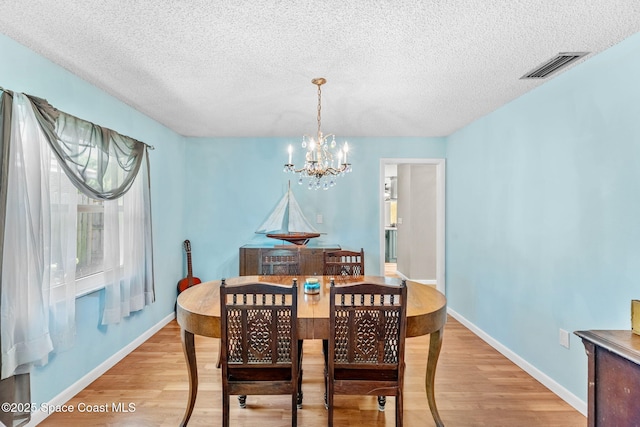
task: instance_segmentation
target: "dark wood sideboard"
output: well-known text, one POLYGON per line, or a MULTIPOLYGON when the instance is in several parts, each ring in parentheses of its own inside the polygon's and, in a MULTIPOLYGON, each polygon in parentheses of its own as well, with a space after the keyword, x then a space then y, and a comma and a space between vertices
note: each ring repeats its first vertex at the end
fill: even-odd
MULTIPOLYGON (((300 275, 323 275, 324 251, 333 251, 341 249, 339 245, 313 246, 288 246, 287 244, 286 249, 294 248, 300 252, 300 275)), ((262 247, 250 245, 246 245, 239 248, 239 276, 260 275, 259 268, 262 251, 284 248, 279 246, 262 247)))
POLYGON ((588 427, 627 426, 640 426, 640 336, 635 334, 630 330, 592 330, 574 332, 582 339, 588 358, 588 427))

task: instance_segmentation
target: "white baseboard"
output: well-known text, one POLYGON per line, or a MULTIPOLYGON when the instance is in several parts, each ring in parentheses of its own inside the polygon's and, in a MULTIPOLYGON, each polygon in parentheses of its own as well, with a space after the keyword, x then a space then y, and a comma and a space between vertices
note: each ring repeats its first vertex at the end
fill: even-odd
POLYGON ((437 281, 435 280, 411 280, 413 281, 421 284, 435 286, 437 283, 437 281))
POLYGON ((497 341, 461 315, 450 308, 446 309, 450 315, 499 352, 526 372, 574 408, 585 416, 587 416, 587 403, 579 398, 521 357, 497 341))
POLYGON ((400 271, 396 271, 396 275, 398 275, 401 279, 408 280, 419 283, 429 285, 434 285, 434 287, 437 283, 436 279, 431 280, 411 279, 410 279, 401 272, 400 271))
MULTIPOLYGON (((175 318, 175 313, 172 313, 146 331, 132 342, 113 355, 66 389, 46 404, 50 406, 56 406, 64 404, 115 365, 152 336, 175 318)), ((49 413, 38 411, 31 414, 31 420, 25 427, 33 427, 45 420, 49 413)))

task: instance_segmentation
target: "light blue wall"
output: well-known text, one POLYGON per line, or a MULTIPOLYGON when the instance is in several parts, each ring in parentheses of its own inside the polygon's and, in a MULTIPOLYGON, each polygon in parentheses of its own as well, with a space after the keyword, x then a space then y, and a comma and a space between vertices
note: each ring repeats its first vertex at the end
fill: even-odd
POLYGON ((576 336, 571 336, 571 348, 567 350, 558 344, 559 330, 630 329, 630 300, 640 296, 640 34, 636 34, 618 45, 588 60, 449 137, 447 141, 447 241, 446 262, 448 303, 450 307, 580 398, 586 400, 586 358, 582 344, 576 336))
POLYGON ((186 175, 189 186, 186 205, 188 209, 186 231, 192 245, 194 275, 205 281, 238 275, 239 246, 250 243, 274 241, 255 232, 286 191, 289 178, 295 196, 307 217, 315 226, 316 214, 323 214, 323 224, 317 224, 318 231, 325 233, 318 239, 318 243, 339 244, 342 248, 355 249, 364 248, 368 275, 382 273, 380 262, 380 158, 444 158, 445 151, 444 138, 348 138, 353 172, 338 180, 337 185, 329 190, 310 190, 297 184, 296 177, 282 171, 287 158, 287 147, 291 143, 297 152, 294 163, 302 158, 298 135, 290 138, 236 138, 190 139, 187 145, 187 162, 186 175))
POLYGON ((185 139, 63 69, 4 36, 0 34, 0 85, 6 89, 26 93, 45 98, 58 109, 96 123, 155 146, 155 150, 150 153, 156 289, 156 303, 116 325, 105 327, 100 325, 104 294, 100 291, 78 299, 76 304, 77 334, 75 347, 68 351, 52 356, 48 365, 35 371, 32 375, 32 402, 42 403, 49 401, 139 336, 173 312, 176 292, 176 282, 183 275, 182 264, 183 255, 181 243, 184 239, 183 224, 184 209, 181 202, 185 186, 183 159, 185 139))

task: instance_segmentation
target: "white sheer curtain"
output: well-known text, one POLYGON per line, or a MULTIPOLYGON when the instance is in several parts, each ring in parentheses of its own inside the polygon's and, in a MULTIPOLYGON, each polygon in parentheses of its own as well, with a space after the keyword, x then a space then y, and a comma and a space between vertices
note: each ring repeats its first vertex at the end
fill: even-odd
POLYGON ((106 279, 105 294, 105 306, 102 324, 117 323, 132 312, 140 310, 154 301, 152 280, 153 276, 151 265, 152 261, 148 248, 151 247, 150 211, 144 207, 149 204, 149 188, 147 162, 143 160, 138 175, 127 193, 122 198, 104 201, 104 220, 105 242, 104 265, 106 279))
POLYGON ((77 217, 78 191, 60 165, 52 150, 47 150, 50 157, 50 178, 51 252, 51 273, 49 282, 43 282, 44 293, 49 295, 50 333, 54 347, 54 351, 63 351, 74 345, 76 329, 75 325, 77 237, 77 217))
POLYGON ((68 323, 65 319, 74 318, 75 301, 69 304, 60 289, 70 282, 72 287, 75 280, 75 258, 71 263, 68 252, 70 239, 75 252, 75 222, 70 229, 64 229, 71 221, 67 219, 68 214, 75 217, 75 212, 66 211, 62 201, 70 201, 64 189, 69 182, 65 175, 61 177, 51 168, 58 163, 37 123, 30 103, 24 95, 15 93, 13 99, 13 110, 11 136, 11 149, 9 155, 7 202, 3 251, 2 286, 0 309, 2 328, 1 348, 2 352, 2 378, 29 371, 31 364, 41 365, 47 362, 49 353, 53 350, 53 337, 67 340, 73 336, 74 323, 68 323), (54 302, 55 310, 49 311, 50 302, 54 302), (62 235, 67 237, 52 244, 52 239, 58 240, 62 235))

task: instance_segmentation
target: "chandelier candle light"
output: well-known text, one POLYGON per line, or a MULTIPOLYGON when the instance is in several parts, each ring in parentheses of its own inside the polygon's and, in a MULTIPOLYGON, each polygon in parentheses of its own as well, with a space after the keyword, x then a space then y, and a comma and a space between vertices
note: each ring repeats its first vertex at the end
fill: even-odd
POLYGON ((316 138, 311 137, 304 135, 301 145, 303 149, 306 149, 305 162, 302 168, 296 169, 292 161, 293 148, 289 144, 288 151, 288 162, 284 167, 284 172, 299 174, 298 183, 302 185, 305 178, 308 178, 308 189, 317 189, 322 188, 326 190, 336 184, 336 179, 352 170, 351 165, 348 161, 348 145, 346 141, 342 148, 338 150, 336 163, 334 152, 336 149, 335 135, 331 134, 327 135, 323 135, 321 128, 321 87, 327 80, 323 78, 315 78, 311 82, 318 87, 318 96, 317 119, 318 126, 316 138))

